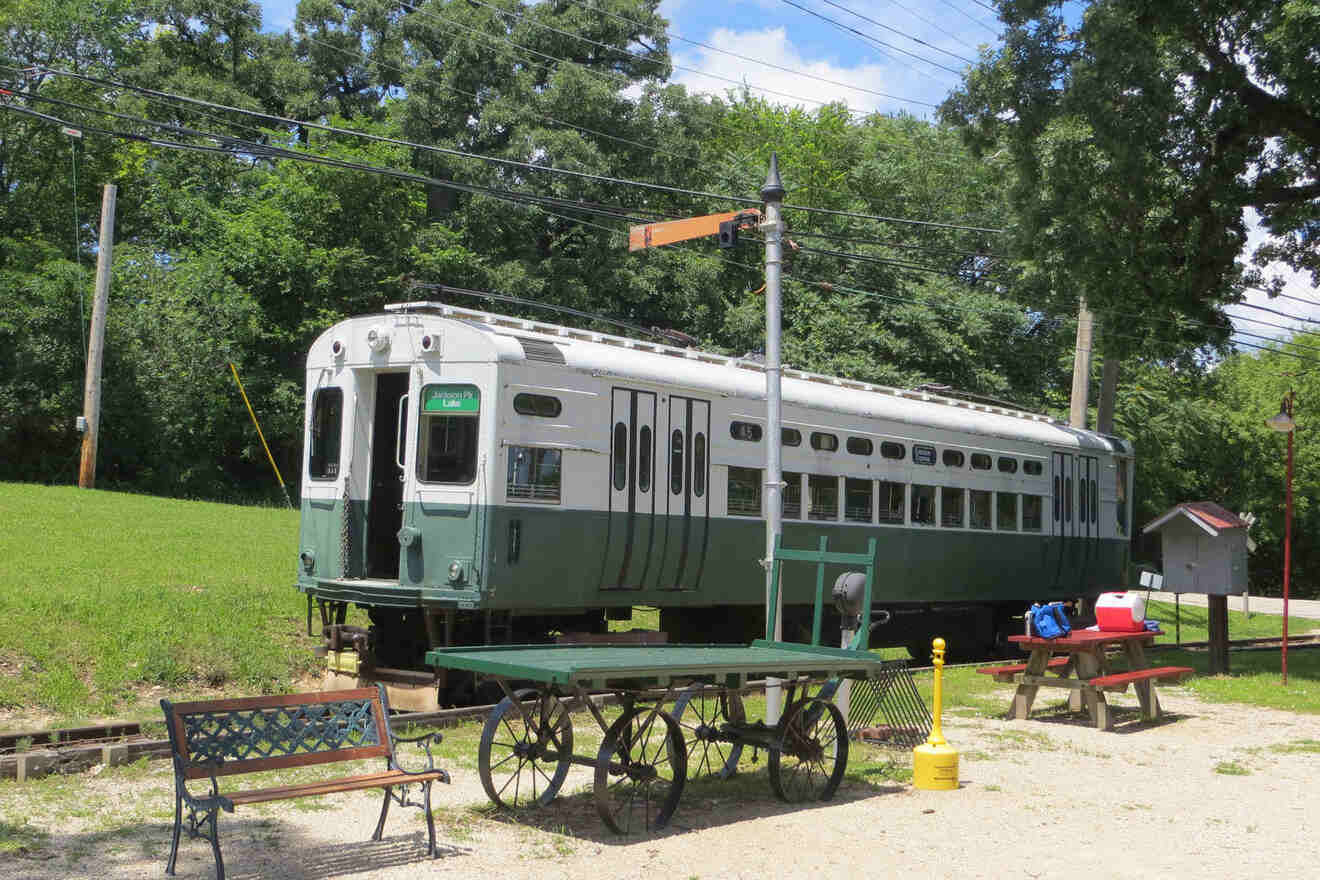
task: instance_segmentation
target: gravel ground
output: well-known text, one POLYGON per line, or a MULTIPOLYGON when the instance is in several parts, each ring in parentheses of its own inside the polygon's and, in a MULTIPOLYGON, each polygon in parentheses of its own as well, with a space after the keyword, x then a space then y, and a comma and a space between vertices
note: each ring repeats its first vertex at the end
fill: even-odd
MULTIPOLYGON (((572 794, 517 822, 488 809, 475 770, 456 769, 453 786, 437 786, 439 858, 425 856, 425 827, 416 811, 392 811, 383 842, 370 842, 379 804, 376 792, 246 808, 221 818, 222 841, 229 877, 347 878, 538 877, 748 878, 865 875, 875 877, 1072 878, 1081 870, 1106 878, 1314 876, 1315 846, 1309 818, 1320 814, 1320 717, 1227 704, 1208 704, 1175 687, 1159 691, 1167 716, 1155 725, 1139 722, 1131 694, 1113 701, 1121 707, 1115 732, 1100 732, 1068 716, 1041 714, 1028 721, 948 717, 944 733, 961 755, 959 790, 922 792, 907 784, 847 782, 831 803, 789 807, 773 799, 763 770, 737 782, 690 785, 669 829, 646 837, 619 838, 602 828, 589 795, 572 794)), ((51 837, 32 855, 0 856, 0 878, 133 878, 161 876, 169 839, 172 779, 164 761, 132 772, 115 771, 27 787, 0 783, 0 821, 43 828, 51 837), (102 806, 79 811, 79 801, 102 806)), ((215 877, 208 844, 183 839, 178 878, 215 877)), ((585 792, 590 772, 576 767, 564 791, 585 792)), ((894 759, 910 765, 910 753, 898 753, 894 759)))

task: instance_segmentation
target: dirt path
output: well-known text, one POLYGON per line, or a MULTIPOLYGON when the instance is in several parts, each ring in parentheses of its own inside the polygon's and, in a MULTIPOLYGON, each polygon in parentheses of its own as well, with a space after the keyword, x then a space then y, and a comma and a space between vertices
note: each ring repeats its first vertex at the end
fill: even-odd
MULTIPOLYGON (((348 878, 506 877, 569 878, 726 878, 888 876, 1073 878, 1081 871, 1108 878, 1313 876, 1315 869, 1314 841, 1308 829, 1320 810, 1320 717, 1200 701, 1184 691, 1165 687, 1160 697, 1170 717, 1154 726, 1140 724, 1134 710, 1120 711, 1117 731, 1106 734, 1058 716, 1018 721, 947 718, 944 732, 961 754, 959 791, 931 793, 892 783, 846 784, 831 804, 789 808, 772 798, 763 770, 742 782, 690 785, 668 831, 651 837, 620 839, 602 829, 588 794, 565 796, 523 824, 472 806, 486 802, 474 771, 458 768, 453 786, 438 789, 440 859, 425 858, 425 827, 414 811, 392 813, 384 842, 369 842, 378 809, 378 795, 345 795, 222 816, 222 837, 229 877, 348 878)), ((172 780, 166 764, 157 762, 132 774, 114 771, 52 785, 0 784, 0 820, 13 825, 29 820, 51 834, 38 857, 0 855, 0 878, 133 878, 161 876, 169 837, 172 780), (78 800, 109 791, 117 807, 81 816, 78 800)), ((214 877, 209 846, 184 839, 178 871, 179 878, 214 877)), ((584 791, 589 771, 576 771, 565 791, 584 791)))

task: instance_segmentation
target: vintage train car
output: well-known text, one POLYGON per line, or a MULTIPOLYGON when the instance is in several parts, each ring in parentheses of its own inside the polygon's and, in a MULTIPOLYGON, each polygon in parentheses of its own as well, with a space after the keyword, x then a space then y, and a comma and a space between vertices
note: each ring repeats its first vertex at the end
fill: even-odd
MULTIPOLYGON (((437 304, 408 303, 336 324, 316 340, 308 356, 298 589, 320 607, 332 670, 410 683, 442 702, 463 699, 453 683, 431 681, 420 660, 431 645, 544 642, 557 632, 601 632, 609 619, 628 619, 634 606, 655 606, 670 642, 746 641, 764 630, 764 467, 767 436, 764 365, 756 361, 437 304), (342 625, 352 602, 370 611, 369 631, 342 625)), ((986 652, 1018 627, 1030 601, 1092 596, 1126 580, 1133 449, 1120 438, 1071 428, 1045 416, 960 399, 784 369, 782 385, 783 536, 786 546, 814 547, 823 533, 833 550, 859 552, 878 538, 874 611, 890 623, 877 629, 871 643, 907 645, 924 656, 932 635, 942 635, 965 656, 986 652)), ((786 582, 786 635, 811 603, 814 578, 786 582)))

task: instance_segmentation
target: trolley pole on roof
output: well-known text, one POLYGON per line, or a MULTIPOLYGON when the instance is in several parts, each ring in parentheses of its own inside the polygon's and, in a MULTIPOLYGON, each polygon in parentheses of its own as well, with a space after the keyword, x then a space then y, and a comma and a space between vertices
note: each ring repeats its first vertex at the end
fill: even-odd
MULTIPOLYGON (((771 592, 776 586, 771 581, 776 540, 781 530, 781 493, 783 488, 781 464, 781 286, 782 244, 781 204, 786 193, 778 171, 776 154, 772 152, 767 178, 759 193, 765 204, 765 218, 760 227, 765 237, 765 278, 766 334, 765 366, 767 410, 766 442, 766 471, 764 499, 766 522, 766 608, 769 613, 771 592)), ((766 723, 778 724, 782 705, 782 692, 778 679, 768 678, 766 693, 766 723)), ((767 638, 782 640, 782 609, 784 601, 777 602, 775 620, 766 620, 767 638)))

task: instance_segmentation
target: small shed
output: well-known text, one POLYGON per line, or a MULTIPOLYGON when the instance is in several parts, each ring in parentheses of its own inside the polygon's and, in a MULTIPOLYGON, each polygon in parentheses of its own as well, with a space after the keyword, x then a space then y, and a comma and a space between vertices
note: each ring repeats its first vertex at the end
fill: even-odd
POLYGON ((1142 534, 1157 532, 1161 535, 1164 579, 1163 590, 1175 593, 1191 592, 1222 596, 1240 594, 1247 590, 1248 523, 1212 501, 1180 503, 1145 526, 1142 534))

